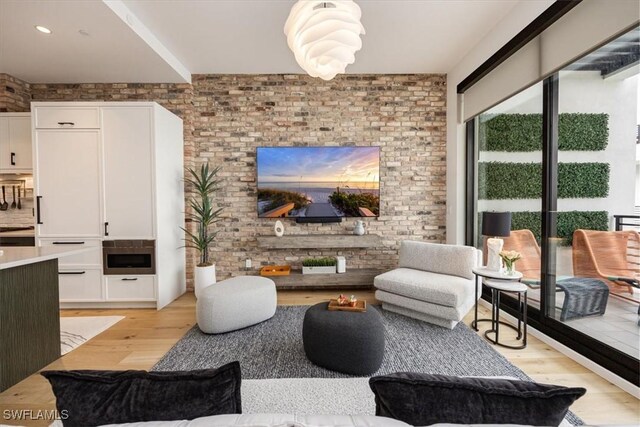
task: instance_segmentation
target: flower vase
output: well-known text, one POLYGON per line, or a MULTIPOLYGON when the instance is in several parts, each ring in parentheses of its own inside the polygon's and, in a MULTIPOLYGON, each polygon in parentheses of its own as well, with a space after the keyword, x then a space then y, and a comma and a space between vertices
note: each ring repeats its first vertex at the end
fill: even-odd
POLYGON ((515 263, 513 263, 505 262, 505 272, 507 276, 514 276, 515 274, 515 263))

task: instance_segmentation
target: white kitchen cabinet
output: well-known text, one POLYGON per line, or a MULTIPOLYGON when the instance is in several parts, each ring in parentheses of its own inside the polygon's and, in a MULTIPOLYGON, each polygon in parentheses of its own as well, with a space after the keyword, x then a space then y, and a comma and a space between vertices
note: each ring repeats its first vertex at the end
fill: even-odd
POLYGON ((38 237, 102 237, 103 231, 101 183, 101 147, 99 131, 93 130, 59 131, 55 130, 37 130, 35 136, 36 186, 36 229, 38 237))
POLYGON ((87 249, 86 251, 73 255, 69 255, 59 258, 59 266, 72 266, 77 265, 95 268, 102 269, 102 239, 72 238, 39 238, 39 246, 43 247, 47 246, 69 248, 78 248, 87 249))
POLYGON ((105 213, 104 220, 107 224, 108 239, 154 239, 152 165, 152 116, 153 110, 147 107, 106 107, 101 109, 102 119, 102 130, 104 149, 104 187, 105 213))
POLYGON ((70 302, 98 302, 103 300, 102 277, 100 269, 93 269, 81 266, 72 267, 68 266, 60 266, 58 274, 59 284, 59 295, 61 301, 70 302))
POLYGON ((34 113, 34 125, 36 129, 100 129, 99 113, 99 109, 96 105, 75 106, 71 105, 65 106, 42 106, 32 110, 34 113))
POLYGON ((109 301, 154 301, 156 297, 155 294, 155 275, 111 275, 105 276, 106 298, 109 301))
POLYGON ((60 298, 63 307, 163 307, 185 292, 185 250, 182 246, 185 204, 184 199, 183 127, 182 120, 156 103, 142 102, 33 102, 34 185, 36 200, 36 240, 38 245, 69 244, 81 245, 92 249, 60 265, 60 298), (105 274, 101 246, 121 247, 110 240, 154 240, 155 274, 130 276, 105 274))
POLYGON ((30 113, 2 113, 0 116, 0 173, 32 173, 32 149, 31 126, 31 118, 30 113))

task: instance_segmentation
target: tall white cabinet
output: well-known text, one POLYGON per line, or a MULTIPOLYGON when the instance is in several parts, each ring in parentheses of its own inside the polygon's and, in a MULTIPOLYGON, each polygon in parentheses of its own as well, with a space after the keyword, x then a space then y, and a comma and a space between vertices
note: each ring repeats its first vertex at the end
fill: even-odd
POLYGON ((61 304, 65 307, 136 307, 153 306, 161 308, 185 292, 185 254, 180 227, 184 222, 183 161, 183 133, 182 120, 156 103, 107 102, 89 103, 37 103, 32 103, 34 184, 36 200, 36 241, 38 245, 77 245, 91 249, 78 256, 61 259, 59 280, 61 304), (102 242, 110 240, 155 240, 155 274, 103 275, 102 242))

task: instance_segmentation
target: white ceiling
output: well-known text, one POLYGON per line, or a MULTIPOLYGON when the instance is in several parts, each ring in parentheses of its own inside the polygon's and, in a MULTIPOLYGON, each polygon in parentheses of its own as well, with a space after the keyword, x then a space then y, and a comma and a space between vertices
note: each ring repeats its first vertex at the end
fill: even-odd
POLYGON ((170 66, 115 14, 100 0, 0 0, 0 72, 7 73, 29 82, 39 83, 128 82, 165 82, 182 81, 180 75, 170 66), (34 25, 42 25, 54 31, 47 36, 35 30, 34 25), (89 37, 78 34, 80 29, 87 30, 89 37))
MULTIPOLYGON (((119 0, 102 2, 98 0, 0 0, 0 70, 31 82, 183 82, 187 74, 228 73, 302 73, 286 44, 283 26, 294 0, 119 0), (36 23, 50 28, 55 32, 48 36, 38 33, 33 27, 36 23), (77 32, 82 28, 91 34, 84 37, 77 32)), ((346 69, 350 73, 446 73, 520 1, 518 0, 358 0, 367 34, 363 36, 363 49, 356 54, 356 63, 346 69)))

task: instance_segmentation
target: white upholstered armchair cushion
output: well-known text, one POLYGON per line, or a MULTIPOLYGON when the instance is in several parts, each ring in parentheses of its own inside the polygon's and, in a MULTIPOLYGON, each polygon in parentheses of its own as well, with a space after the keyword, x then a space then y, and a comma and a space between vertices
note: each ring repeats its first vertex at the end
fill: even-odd
POLYGON ((439 244, 406 240, 401 242, 399 253, 399 267, 403 267, 443 274, 452 275, 468 279, 473 279, 472 269, 477 266, 478 258, 476 249, 468 246, 439 244))

